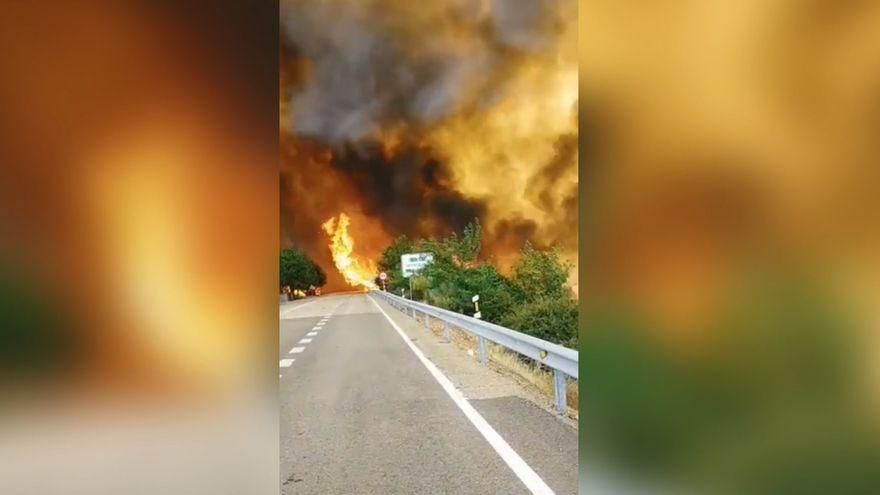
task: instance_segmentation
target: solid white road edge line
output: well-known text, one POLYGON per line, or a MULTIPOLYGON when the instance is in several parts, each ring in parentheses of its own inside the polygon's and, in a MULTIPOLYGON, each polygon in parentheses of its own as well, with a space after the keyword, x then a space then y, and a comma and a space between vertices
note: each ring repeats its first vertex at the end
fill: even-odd
POLYGON ((528 464, 524 461, 467 400, 463 395, 442 372, 430 361, 424 355, 410 340, 399 326, 390 317, 372 297, 367 296, 385 317, 415 355, 442 387, 480 433, 516 475, 526 486, 532 494, 541 495, 555 495, 552 490, 528 464))

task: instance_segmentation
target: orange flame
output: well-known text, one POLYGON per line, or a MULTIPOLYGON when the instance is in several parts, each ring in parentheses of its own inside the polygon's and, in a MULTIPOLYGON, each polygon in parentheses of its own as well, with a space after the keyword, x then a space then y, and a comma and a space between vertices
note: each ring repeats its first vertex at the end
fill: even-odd
POLYGON ((344 213, 340 213, 338 217, 331 217, 321 226, 330 238, 329 246, 335 265, 348 284, 354 287, 375 288, 374 278, 375 274, 375 267, 370 262, 363 262, 353 257, 354 241, 347 231, 351 219, 344 213))

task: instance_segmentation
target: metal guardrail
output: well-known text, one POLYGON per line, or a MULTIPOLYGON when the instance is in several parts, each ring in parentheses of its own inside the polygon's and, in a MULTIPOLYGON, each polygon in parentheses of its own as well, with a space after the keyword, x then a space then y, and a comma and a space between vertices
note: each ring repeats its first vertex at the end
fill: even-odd
POLYGON ((369 292, 382 298, 397 309, 415 318, 417 313, 424 315, 424 325, 430 328, 430 317, 442 322, 445 339, 450 340, 450 325, 475 336, 478 341, 480 362, 485 365, 488 361, 485 345, 487 340, 517 353, 528 357, 552 369, 554 380, 554 398, 557 411, 564 414, 567 410, 566 397, 566 377, 578 379, 578 352, 574 350, 491 323, 462 314, 404 298, 385 291, 375 290, 369 292))

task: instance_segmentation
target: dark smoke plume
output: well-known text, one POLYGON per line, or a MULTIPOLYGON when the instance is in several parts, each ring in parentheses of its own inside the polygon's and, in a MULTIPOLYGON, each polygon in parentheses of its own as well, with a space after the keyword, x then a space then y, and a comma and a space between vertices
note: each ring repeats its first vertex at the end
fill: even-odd
POLYGON ((359 141, 372 135, 377 129, 403 122, 414 128, 432 125, 475 100, 488 105, 504 87, 499 84, 508 65, 523 55, 549 49, 548 25, 554 22, 549 9, 554 2, 543 0, 492 1, 490 12, 480 13, 480 1, 443 1, 431 6, 399 1, 337 1, 296 1, 281 10, 283 43, 295 48, 310 64, 310 83, 290 96, 291 114, 298 135, 336 144, 345 141, 359 141))
MULTIPOLYGON (((432 133, 456 120, 479 126, 482 118, 520 95, 515 79, 538 61, 551 74, 559 54, 558 39, 575 6, 574 0, 447 0, 427 3, 404 0, 300 0, 281 3, 281 42, 282 244, 300 247, 333 273, 321 224, 333 214, 355 210, 379 223, 369 234, 377 239, 356 238, 360 245, 378 246, 398 235, 437 237, 459 230, 477 217, 484 225, 486 251, 516 252, 527 239, 537 246, 556 244, 571 246, 576 224, 569 223, 576 214, 576 189, 572 200, 568 188, 577 153, 576 125, 547 141, 549 154, 540 160, 516 159, 517 151, 502 149, 482 166, 498 169, 499 188, 488 195, 475 192, 460 182, 461 165, 454 167, 448 150, 431 142, 432 133), (507 190, 504 174, 513 167, 526 167, 530 185, 525 191, 507 190), (492 195, 507 195, 531 206, 527 214, 511 210, 510 202, 499 204, 492 195)), ((473 134, 465 139, 479 144, 481 137, 473 134)))

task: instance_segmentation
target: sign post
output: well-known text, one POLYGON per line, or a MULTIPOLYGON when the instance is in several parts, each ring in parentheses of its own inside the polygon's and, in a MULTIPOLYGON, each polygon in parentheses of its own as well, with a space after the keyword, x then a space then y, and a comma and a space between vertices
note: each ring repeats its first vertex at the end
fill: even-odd
POLYGON ((474 304, 475 309, 474 318, 479 319, 481 319, 481 313, 479 309, 479 295, 475 295, 472 297, 472 301, 474 304))
POLYGON ((401 266, 402 276, 409 279, 410 293, 410 299, 413 299, 412 276, 429 264, 433 261, 433 253, 408 253, 401 256, 401 266))
POLYGON ((403 277, 409 278, 423 268, 433 261, 433 253, 409 253, 401 255, 401 269, 403 277))
POLYGON ((382 285, 382 290, 385 291, 387 290, 387 275, 385 272, 381 272, 379 275, 380 280, 382 285))

